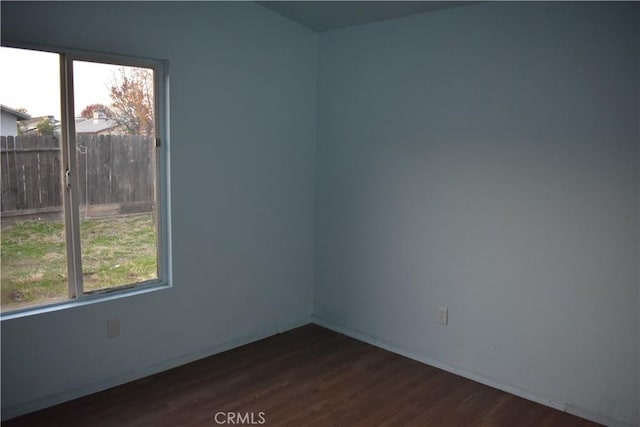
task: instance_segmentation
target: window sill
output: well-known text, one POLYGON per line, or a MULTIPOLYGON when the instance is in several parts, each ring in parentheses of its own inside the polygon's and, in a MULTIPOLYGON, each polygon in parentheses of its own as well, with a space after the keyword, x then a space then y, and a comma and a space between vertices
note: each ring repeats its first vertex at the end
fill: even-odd
POLYGON ((34 307, 27 307, 0 313, 0 322, 14 320, 20 318, 42 315, 63 310, 67 310, 113 300, 130 297, 172 288, 172 284, 159 282, 151 282, 153 283, 142 284, 131 288, 103 294, 87 295, 77 299, 73 299, 34 307))

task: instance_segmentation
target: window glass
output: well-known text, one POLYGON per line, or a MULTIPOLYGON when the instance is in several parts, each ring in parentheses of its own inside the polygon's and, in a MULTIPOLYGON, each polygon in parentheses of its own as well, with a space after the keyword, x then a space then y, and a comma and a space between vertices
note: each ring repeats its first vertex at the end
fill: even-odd
POLYGON ((62 162, 60 123, 60 59, 58 54, 2 47, 0 51, 0 66, 1 142, 0 164, 1 176, 1 206, 0 210, 1 232, 1 310, 25 307, 63 300, 68 297, 67 259, 63 205, 62 162))
POLYGON ((89 292, 158 278, 156 223, 156 181, 154 103, 154 75, 152 69, 81 61, 74 61, 74 103, 76 107, 75 132, 79 193, 80 232, 84 291, 89 292))

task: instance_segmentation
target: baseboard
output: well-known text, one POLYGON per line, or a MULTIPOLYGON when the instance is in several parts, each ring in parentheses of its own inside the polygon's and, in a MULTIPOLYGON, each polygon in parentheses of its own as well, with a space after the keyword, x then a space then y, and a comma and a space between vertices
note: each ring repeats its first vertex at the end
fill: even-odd
POLYGON ((223 343, 159 362, 144 368, 105 379, 92 384, 42 398, 16 406, 2 409, 1 420, 4 421, 62 403, 95 393, 171 369, 244 345, 311 323, 308 318, 283 325, 274 325, 266 329, 223 343))
POLYGON ((601 424, 611 427, 633 427, 633 424, 620 420, 576 406, 570 403, 547 397, 541 396, 513 385, 504 384, 488 378, 448 365, 444 363, 408 352, 373 337, 363 332, 355 330, 339 325, 319 316, 314 314, 311 318, 313 323, 358 340, 400 355, 463 377, 522 398, 601 424))

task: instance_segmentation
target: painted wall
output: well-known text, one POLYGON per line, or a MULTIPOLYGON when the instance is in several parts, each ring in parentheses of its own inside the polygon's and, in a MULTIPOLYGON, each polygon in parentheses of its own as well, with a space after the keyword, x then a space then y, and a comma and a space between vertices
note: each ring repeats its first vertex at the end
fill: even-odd
POLYGON ((315 313, 317 321, 401 352, 593 418, 637 424, 638 387, 639 97, 640 63, 639 4, 498 3, 469 6, 321 34, 319 59, 315 287, 315 313), (438 304, 449 308, 449 325, 436 324, 438 304))
POLYGON ((312 306, 313 254, 313 220, 317 35, 253 3, 174 2, 110 3, 82 2, 60 3, 2 3, 2 39, 30 43, 170 60, 170 117, 174 288, 38 316, 2 321, 2 414, 5 418, 55 402, 106 387, 309 322, 312 306), (106 319, 121 319, 121 337, 106 339, 106 319))
POLYGON ((17 136, 17 117, 14 115, 4 111, 5 110, 0 110, 0 135, 5 136, 17 136))

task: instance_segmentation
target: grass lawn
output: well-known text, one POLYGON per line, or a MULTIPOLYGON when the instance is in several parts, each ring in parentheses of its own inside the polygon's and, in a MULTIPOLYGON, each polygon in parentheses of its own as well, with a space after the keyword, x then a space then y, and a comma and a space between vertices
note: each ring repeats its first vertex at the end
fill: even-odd
MULTIPOLYGON (((68 294, 65 240, 65 232, 62 222, 48 221, 26 221, 2 226, 1 243, 1 306, 3 311, 14 308, 66 299, 68 294)), ((149 280, 157 277, 157 265, 155 219, 152 214, 102 219, 92 219, 82 220, 80 228, 84 285, 85 291, 99 289, 149 280)))

